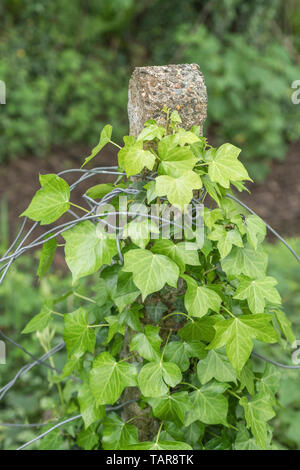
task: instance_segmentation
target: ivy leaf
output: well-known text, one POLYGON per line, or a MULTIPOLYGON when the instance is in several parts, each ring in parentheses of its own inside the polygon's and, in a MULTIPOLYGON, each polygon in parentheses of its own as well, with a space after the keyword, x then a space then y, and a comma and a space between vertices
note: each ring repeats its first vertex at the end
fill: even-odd
POLYGON ((83 167, 84 166, 96 156, 102 149, 106 144, 110 142, 112 133, 112 126, 110 125, 106 125, 102 130, 100 136, 99 143, 92 150, 91 154, 87 157, 86 157, 82 166, 83 167))
MULTIPOLYGON (((209 342, 213 339, 215 335, 215 331, 214 327, 217 320, 215 316, 211 316, 203 318, 192 320, 187 323, 184 327, 179 330, 178 334, 183 340, 188 341, 204 341, 209 342)), ((221 321, 219 317, 216 317, 221 321)))
POLYGON ((97 405, 95 398, 92 394, 88 383, 81 384, 78 394, 78 398, 80 409, 81 414, 85 425, 85 429, 86 429, 105 415, 105 407, 97 405))
POLYGON ((169 389, 167 385, 171 387, 175 387, 181 381, 182 377, 181 372, 179 368, 176 364, 169 362, 155 361, 157 362, 151 362, 143 366, 139 374, 138 379, 138 384, 142 394, 146 397, 159 397, 167 394, 169 389))
POLYGON ((176 178, 181 176, 184 172, 189 171, 193 169, 198 160, 194 155, 192 151, 187 147, 176 147, 171 150, 167 152, 161 151, 159 146, 158 149, 159 155, 161 162, 158 168, 158 175, 168 175, 176 178))
POLYGON ((212 155, 212 159, 209 163, 208 174, 212 182, 218 183, 225 188, 230 188, 230 181, 239 181, 248 180, 252 181, 248 174, 248 172, 240 161, 238 161, 238 157, 241 150, 238 148, 228 143, 225 143, 219 147, 214 155, 212 155))
POLYGON ((110 264, 113 257, 117 252, 117 248, 115 238, 112 238, 112 234, 106 236, 102 233, 98 233, 97 228, 91 221, 83 221, 65 232, 62 235, 66 242, 65 247, 65 255, 67 264, 72 273, 74 283, 82 277, 92 274, 100 269, 100 267, 106 264, 110 264))
POLYGON ((151 325, 146 325, 143 333, 139 333, 135 335, 132 339, 130 343, 130 351, 137 351, 140 356, 150 361, 157 360, 160 355, 160 348, 162 340, 159 335, 160 327, 155 327, 151 325))
POLYGON ((242 397, 240 401, 240 405, 244 408, 246 423, 248 428, 250 428, 253 435, 254 436, 259 447, 263 449, 267 449, 267 421, 273 418, 275 414, 271 404, 272 402, 269 395, 261 391, 249 402, 246 397, 242 397))
POLYGON ((274 314, 280 329, 287 340, 290 344, 293 344, 296 339, 291 327, 291 323, 284 312, 277 308, 274 310, 274 314))
POLYGON ((112 316, 106 316, 105 319, 107 322, 109 326, 108 333, 108 335, 104 343, 102 344, 106 345, 112 340, 115 335, 115 334, 119 333, 124 336, 125 328, 125 327, 121 322, 118 316, 114 315, 110 315, 112 316))
POLYGON ((154 254, 147 250, 141 249, 133 249, 124 254, 124 264, 123 271, 133 273, 133 278, 135 285, 139 288, 142 293, 142 299, 144 300, 151 293, 161 290, 166 283, 173 287, 176 287, 179 274, 179 269, 175 263, 167 257, 163 255, 154 254))
POLYGON ((188 342, 182 341, 170 341, 166 347, 164 356, 167 361, 171 361, 178 365, 181 371, 185 371, 189 368, 190 364, 189 358, 194 357, 205 357, 205 345, 199 341, 188 342))
POLYGON ((215 325, 216 334, 213 340, 209 345, 209 349, 217 349, 226 345, 226 353, 228 358, 235 369, 240 374, 243 367, 250 355, 253 348, 253 337, 264 342, 276 342, 277 339, 275 331, 269 323, 272 319, 271 315, 263 314, 257 314, 255 315, 242 315, 242 316, 219 321, 215 325))
POLYGON ((103 430, 102 445, 104 450, 121 450, 127 447, 126 446, 138 443, 138 429, 133 425, 129 423, 124 422, 116 413, 110 413, 103 421, 103 430))
POLYGON ((242 370, 239 378, 240 382, 240 387, 238 388, 242 391, 246 386, 246 388, 250 395, 254 395, 255 391, 254 379, 254 375, 252 366, 252 362, 249 360, 245 365, 242 370))
POLYGON ((105 195, 109 193, 115 188, 119 187, 119 185, 115 186, 111 183, 105 183, 103 184, 99 184, 91 187, 86 191, 86 195, 92 198, 93 199, 102 199, 105 195))
POLYGON ((153 221, 147 218, 141 221, 132 221, 128 224, 124 226, 122 234, 122 239, 129 237, 131 238, 132 242, 140 248, 144 249, 148 244, 150 240, 150 233, 159 234, 159 228, 157 224, 153 221))
MULTIPOLYGON (((56 428, 45 436, 40 442, 39 446, 39 450, 60 450, 63 444, 63 438, 59 429, 56 428)), ((43 432, 44 432, 48 430, 53 426, 50 424, 44 427, 43 428, 43 432)))
POLYGON ((249 243, 252 247, 255 251, 256 250, 259 244, 262 243, 265 238, 266 234, 266 226, 262 219, 259 217, 255 215, 248 215, 245 220, 246 227, 247 231, 247 238, 249 243))
POLYGON ((281 374, 279 370, 274 366, 271 364, 266 364, 266 366, 264 372, 257 382, 257 391, 265 394, 269 394, 270 396, 271 397, 275 395, 279 388, 281 378, 281 374))
POLYGON ((71 313, 64 315, 64 337, 69 357, 77 353, 94 352, 96 340, 95 332, 93 328, 89 328, 88 313, 81 308, 71 313))
POLYGON ((167 311, 168 311, 168 307, 166 305, 159 301, 158 303, 149 305, 146 305, 146 310, 152 321, 156 323, 160 320, 163 314, 167 311))
POLYGON ((143 307, 139 304, 136 303, 127 308, 121 313, 120 318, 121 323, 126 324, 133 330, 138 332, 142 331, 142 328, 140 320, 140 316, 142 316, 142 314, 140 311, 143 307))
POLYGON ((133 303, 140 294, 140 292, 135 285, 133 281, 133 278, 131 274, 126 272, 120 271, 118 275, 117 287, 112 299, 117 306, 120 313, 130 304, 133 303))
POLYGON ((207 314, 210 309, 218 313, 222 302, 221 298, 215 291, 204 286, 198 286, 197 282, 193 279, 187 276, 183 276, 187 283, 187 289, 184 300, 186 309, 189 314, 196 317, 202 317, 207 314))
POLYGON ((216 225, 214 229, 208 236, 209 239, 213 241, 217 241, 217 247, 220 253, 222 259, 226 257, 231 251, 233 245, 240 247, 243 247, 243 242, 240 234, 237 229, 226 230, 224 226, 216 225))
POLYGON ((255 439, 251 437, 248 431, 243 426, 239 426, 239 430, 236 437, 234 448, 236 450, 260 450, 260 449, 257 445, 255 439))
POLYGON ((146 167, 150 170, 152 170, 154 166, 155 162, 155 155, 148 150, 143 150, 143 141, 138 141, 127 146, 126 144, 118 153, 118 158, 119 166, 124 169, 128 177, 135 175, 139 173, 146 167))
POLYGON ((280 304, 281 300, 280 296, 278 292, 274 287, 277 283, 275 279, 271 277, 265 277, 253 280, 245 278, 240 279, 238 288, 233 298, 240 300, 247 300, 250 309, 252 313, 263 313, 265 308, 266 301, 275 304, 280 304))
POLYGON ((154 416, 162 420, 171 421, 175 422, 179 426, 183 426, 185 418, 185 413, 191 409, 191 405, 189 401, 188 394, 186 391, 166 395, 162 397, 156 398, 150 398, 146 401, 151 405, 153 412, 154 416))
POLYGON ((51 240, 45 241, 43 245, 38 269, 37 274, 40 278, 44 276, 46 274, 50 267, 52 263, 56 250, 57 246, 57 242, 56 238, 52 238, 51 240))
POLYGON ((69 198, 70 200, 70 188, 66 181, 54 174, 50 174, 46 175, 39 175, 40 185, 41 183, 41 189, 37 191, 29 206, 20 216, 26 216, 35 221, 39 222, 43 225, 50 224, 55 221, 68 211, 70 207, 69 198))
POLYGON ((24 329, 23 328, 22 334, 28 334, 37 331, 41 331, 45 329, 51 321, 53 318, 52 307, 53 309, 53 303, 50 301, 46 301, 43 306, 40 313, 34 316, 28 323, 24 329))
POLYGON ((200 265, 197 245, 194 243, 182 242, 175 244, 170 240, 164 239, 156 240, 151 250, 154 253, 166 255, 176 263, 180 269, 180 273, 184 273, 186 264, 194 266, 200 265))
POLYGON ((122 393, 125 387, 136 386, 136 379, 137 371, 135 366, 124 361, 118 362, 107 352, 104 352, 95 358, 92 369, 90 372, 90 386, 92 393, 96 399, 98 405, 110 404, 114 404, 118 399, 122 393))
POLYGON ((189 399, 192 410, 187 412, 185 424, 187 426, 198 420, 206 424, 222 424, 227 426, 228 401, 220 392, 213 391, 204 386, 189 394, 189 399))
POLYGON ((150 141, 158 138, 160 141, 165 134, 167 130, 163 127, 159 126, 156 124, 150 124, 145 127, 139 134, 137 138, 137 141, 150 141))
POLYGON ((237 376, 235 371, 225 355, 218 351, 211 350, 205 359, 199 361, 197 367, 197 374, 199 379, 202 384, 209 382, 213 378, 220 382, 232 382, 236 383, 237 376))
POLYGON ((77 437, 76 442, 79 447, 84 450, 90 450, 94 449, 97 444, 99 444, 99 437, 95 430, 91 428, 87 429, 82 429, 79 433, 77 437))
POLYGON ((248 243, 242 248, 234 247, 231 252, 226 258, 222 260, 221 264, 223 270, 227 275, 236 277, 242 274, 251 278, 260 278, 265 276, 266 272, 268 258, 267 255, 261 247, 257 248, 256 252, 248 243))
POLYGON ((156 187, 155 191, 158 196, 167 196, 169 202, 182 211, 184 210, 184 206, 190 203, 193 197, 193 190, 200 189, 202 186, 202 182, 199 176, 195 172, 191 171, 186 171, 183 175, 177 178, 174 178, 170 176, 158 176, 156 179, 156 187))

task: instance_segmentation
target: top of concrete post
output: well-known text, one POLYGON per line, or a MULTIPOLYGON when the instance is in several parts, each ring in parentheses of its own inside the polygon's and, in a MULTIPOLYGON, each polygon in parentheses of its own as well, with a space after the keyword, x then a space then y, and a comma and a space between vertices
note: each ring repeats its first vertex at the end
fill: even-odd
POLYGON ((162 111, 164 104, 172 111, 177 110, 182 120, 181 126, 187 130, 194 125, 199 125, 202 133, 203 131, 203 124, 206 118, 207 112, 207 93, 204 78, 197 64, 179 64, 177 65, 136 67, 132 75, 129 83, 128 104, 128 112, 130 128, 130 134, 136 137, 143 128, 144 122, 150 119, 156 119, 160 125, 164 125, 166 116, 162 111))

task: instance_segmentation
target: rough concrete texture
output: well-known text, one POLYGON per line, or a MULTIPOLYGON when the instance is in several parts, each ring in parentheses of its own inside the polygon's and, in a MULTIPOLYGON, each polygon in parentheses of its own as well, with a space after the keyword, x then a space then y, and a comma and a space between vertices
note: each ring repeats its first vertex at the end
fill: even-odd
POLYGON ((172 110, 177 110, 182 120, 181 126, 188 130, 194 125, 199 125, 202 133, 203 129, 203 124, 206 118, 207 112, 207 93, 204 78, 197 64, 180 64, 176 65, 139 67, 134 70, 129 83, 128 104, 128 112, 130 128, 130 134, 136 137, 143 128, 144 122, 150 119, 156 119, 160 125, 165 125, 165 115, 162 111, 163 106, 165 105, 172 110))

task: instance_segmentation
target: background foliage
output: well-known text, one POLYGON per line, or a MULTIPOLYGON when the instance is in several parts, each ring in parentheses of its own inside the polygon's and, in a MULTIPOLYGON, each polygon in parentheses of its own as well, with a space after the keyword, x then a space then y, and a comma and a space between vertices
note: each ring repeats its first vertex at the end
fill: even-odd
POLYGON ((0 78, 7 83, 7 105, 1 107, 0 136, 0 161, 29 153, 44 155, 53 144, 64 145, 78 143, 91 144, 96 141, 99 130, 104 122, 113 122, 120 137, 127 131, 126 109, 128 80, 134 66, 139 65, 190 62, 198 63, 205 76, 209 95, 208 128, 218 144, 225 139, 243 147, 243 158, 255 179, 264 178, 270 158, 284 159, 287 142, 300 136, 300 125, 296 118, 297 106, 290 104, 291 84, 299 75, 299 43, 300 15, 296 0, 279 1, 255 0, 251 2, 240 0, 209 1, 201 0, 143 0, 139 2, 132 0, 47 1, 3 0, 0 6, 0 78))

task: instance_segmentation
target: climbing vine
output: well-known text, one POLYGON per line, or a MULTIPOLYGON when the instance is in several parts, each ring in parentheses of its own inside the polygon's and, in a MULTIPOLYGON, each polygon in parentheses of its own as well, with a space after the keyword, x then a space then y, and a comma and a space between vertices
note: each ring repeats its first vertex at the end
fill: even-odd
MULTIPOLYGON (((81 304, 77 310, 69 312, 58 311, 61 299, 48 300, 41 312, 28 323, 23 333, 38 332, 40 338, 48 332, 54 318, 60 322, 67 351, 67 359, 61 374, 51 373, 49 380, 58 387, 61 398, 60 413, 65 419, 78 412, 82 419, 73 430, 65 429, 65 440, 84 449, 273 449, 270 421, 275 415, 276 395, 280 376, 273 365, 258 362, 252 354, 255 343, 292 343, 294 339, 290 324, 283 311, 275 279, 266 275, 268 257, 261 246, 266 234, 265 224, 258 216, 246 214, 231 198, 232 190, 245 191, 244 182, 251 179, 238 157, 241 150, 228 143, 213 149, 195 126, 189 131, 182 129, 180 115, 165 108, 166 125, 162 126, 153 120, 148 121, 138 137, 126 136, 122 148, 111 140, 112 127, 104 126, 99 142, 83 165, 88 165, 108 142, 118 147, 118 177, 114 183, 97 184, 86 191, 84 208, 71 202, 69 185, 63 178, 53 174, 39 176, 41 186, 23 215, 43 225, 53 224, 65 213, 75 214, 77 222, 64 227, 60 235, 48 235, 43 244, 38 271, 40 277, 46 275, 57 249, 64 249, 66 262, 73 276, 73 285, 64 297, 76 295, 81 304), (76 291, 80 278, 91 276, 95 293, 92 297, 76 291), (118 411, 107 405, 121 405, 118 411)), ((63 439, 60 430, 56 429, 57 439, 63 439)))

